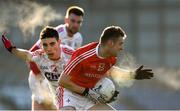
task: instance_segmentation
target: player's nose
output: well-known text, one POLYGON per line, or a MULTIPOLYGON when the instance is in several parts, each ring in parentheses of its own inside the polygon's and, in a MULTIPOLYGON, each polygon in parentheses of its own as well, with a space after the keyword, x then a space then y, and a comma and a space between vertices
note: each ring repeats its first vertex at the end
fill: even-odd
POLYGON ((119 51, 122 51, 123 50, 122 46, 120 49, 119 47, 119 51))
POLYGON ((76 22, 74 24, 75 29, 76 28, 77 28, 81 25, 76 22))
POLYGON ((51 52, 52 48, 48 46, 46 49, 47 52, 51 52))

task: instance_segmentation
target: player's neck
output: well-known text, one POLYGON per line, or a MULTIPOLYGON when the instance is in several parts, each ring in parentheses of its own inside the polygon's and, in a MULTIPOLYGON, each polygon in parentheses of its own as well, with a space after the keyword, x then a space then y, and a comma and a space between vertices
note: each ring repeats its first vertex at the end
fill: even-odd
POLYGON ((67 35, 70 37, 73 37, 74 34, 70 31, 68 27, 66 26, 67 35))
POLYGON ((111 56, 106 52, 106 51, 101 44, 98 46, 98 54, 100 57, 107 58, 111 56))
POLYGON ((49 58, 50 60, 55 61, 61 60, 60 59, 61 57, 60 56, 56 58, 49 58))

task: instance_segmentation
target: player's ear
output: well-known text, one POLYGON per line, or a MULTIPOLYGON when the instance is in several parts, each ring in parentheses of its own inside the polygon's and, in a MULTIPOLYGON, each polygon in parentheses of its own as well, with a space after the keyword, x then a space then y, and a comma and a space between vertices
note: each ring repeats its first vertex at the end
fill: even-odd
POLYGON ((59 38, 58 40, 58 45, 62 44, 61 43, 61 40, 59 38))
POLYGON ((64 20, 65 24, 68 23, 68 18, 66 16, 64 20))
POLYGON ((108 40, 107 42, 108 46, 112 47, 114 44, 115 43, 111 40, 108 40))
POLYGON ((43 48, 42 39, 41 41, 40 39, 40 46, 42 50, 43 48))

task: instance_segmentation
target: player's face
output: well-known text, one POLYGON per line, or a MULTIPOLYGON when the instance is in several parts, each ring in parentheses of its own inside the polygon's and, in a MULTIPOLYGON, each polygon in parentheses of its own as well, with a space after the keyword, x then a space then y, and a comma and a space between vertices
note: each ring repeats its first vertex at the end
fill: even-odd
POLYGON ((67 19, 66 17, 66 21, 65 21, 67 25, 69 31, 73 34, 74 34, 79 31, 82 24, 83 18, 84 17, 76 15, 72 13, 71 13, 67 19))
POLYGON ((109 52, 111 56, 117 56, 120 51, 123 50, 123 46, 124 40, 122 37, 119 37, 118 40, 114 41, 111 40, 110 43, 109 48, 109 52))
POLYGON ((43 39, 41 40, 42 48, 45 52, 47 54, 48 58, 54 60, 59 59, 60 55, 60 40, 57 41, 56 38, 45 38, 47 39, 43 39))

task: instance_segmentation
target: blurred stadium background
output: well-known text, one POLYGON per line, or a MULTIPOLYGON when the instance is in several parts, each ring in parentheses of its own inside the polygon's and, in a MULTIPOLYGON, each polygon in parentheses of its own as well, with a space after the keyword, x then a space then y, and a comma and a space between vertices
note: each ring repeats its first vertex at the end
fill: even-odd
MULTIPOLYGON (((80 32, 81 32, 84 38, 83 45, 92 41, 97 41, 102 31, 106 26, 113 25, 121 26, 126 32, 128 37, 125 43, 125 49, 128 54, 132 59, 125 62, 135 62, 136 65, 143 64, 153 69, 155 73, 155 79, 144 81, 136 81, 133 87, 121 89, 119 100, 112 105, 117 109, 147 109, 152 110, 159 109, 165 110, 180 109, 180 64, 180 44, 180 20, 179 22, 180 14, 180 0, 23 0, 0 0, 0 33, 6 31, 8 36, 18 47, 28 49, 38 40, 40 30, 46 25, 56 26, 60 24, 64 23, 63 17, 67 8, 72 5, 77 5, 85 9, 84 22, 80 32)), ((3 48, 2 41, 0 44, 0 110, 7 109, 31 109, 31 101, 30 97, 31 93, 28 84, 28 75, 29 71, 25 62, 10 54, 3 48)))

